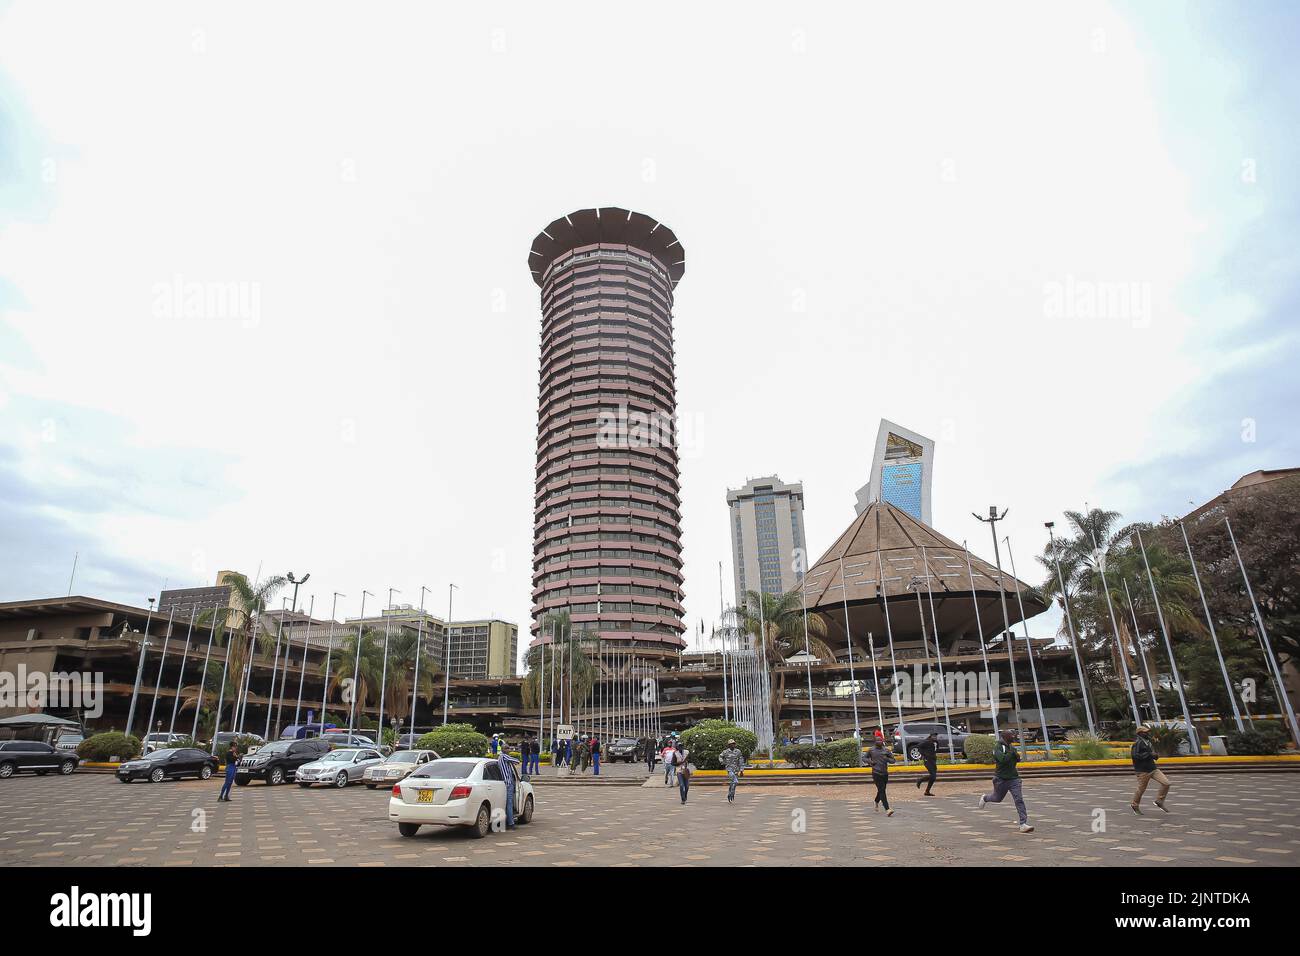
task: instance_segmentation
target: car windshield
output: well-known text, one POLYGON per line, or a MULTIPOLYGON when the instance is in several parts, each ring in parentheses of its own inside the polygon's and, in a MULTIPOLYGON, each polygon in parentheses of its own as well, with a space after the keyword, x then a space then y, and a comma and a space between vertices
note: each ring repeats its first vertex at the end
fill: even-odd
POLYGON ((475 762, 449 759, 441 759, 432 761, 413 773, 412 777, 429 778, 465 779, 472 773, 476 766, 475 762))
POLYGON ((149 733, 144 740, 148 741, 167 741, 171 735, 167 733, 149 733))
POLYGON ((282 742, 276 742, 260 747, 258 751, 259 755, 266 754, 271 754, 283 752, 287 750, 293 742, 287 741, 282 742))
POLYGON ((616 746, 631 746, 637 744, 636 740, 629 738, 620 738, 615 743, 616 746))
POLYGON ((388 760, 388 762, 395 763, 413 763, 418 760, 419 754, 413 751, 403 751, 393 754, 388 760))
POLYGON ((358 752, 354 750, 334 750, 320 758, 327 762, 352 761, 358 752))
POLYGON ((177 753, 180 748, 168 748, 156 750, 145 756, 141 759, 148 760, 159 760, 164 759, 172 754, 177 753))

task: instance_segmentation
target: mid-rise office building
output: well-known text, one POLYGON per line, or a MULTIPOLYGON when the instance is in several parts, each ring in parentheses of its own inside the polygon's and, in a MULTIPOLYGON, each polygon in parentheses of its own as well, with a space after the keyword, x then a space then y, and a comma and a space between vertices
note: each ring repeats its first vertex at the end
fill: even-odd
POLYGON ((165 589, 160 592, 157 611, 165 616, 173 612, 177 618, 196 616, 204 611, 231 606, 232 589, 225 581, 226 577, 234 572, 224 570, 218 573, 215 585, 185 588, 165 589))
POLYGON ((776 475, 749 480, 743 488, 727 491, 736 606, 743 605, 746 590, 768 594, 784 594, 802 582, 807 565, 803 512, 804 498, 802 484, 784 484, 776 475))
POLYGON ((882 418, 876 439, 869 482, 857 492, 856 513, 860 515, 876 500, 888 503, 927 525, 932 524, 931 491, 935 442, 928 438, 882 418))
POLYGON ((512 677, 516 675, 518 654, 518 629, 516 625, 496 619, 454 622, 448 628, 448 659, 451 679, 464 678, 512 677))

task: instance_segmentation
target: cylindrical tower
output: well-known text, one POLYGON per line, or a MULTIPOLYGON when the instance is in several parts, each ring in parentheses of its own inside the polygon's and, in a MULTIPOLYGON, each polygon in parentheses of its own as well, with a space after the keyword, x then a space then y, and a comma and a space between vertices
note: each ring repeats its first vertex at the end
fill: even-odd
POLYGON ((674 288, 684 272, 684 250, 671 230, 649 217, 620 208, 579 210, 550 224, 533 241, 528 264, 541 291, 542 320, 535 511, 532 627, 533 645, 551 640, 540 624, 547 615, 567 611, 572 627, 605 644, 653 653, 679 650, 684 635, 672 309, 674 288))

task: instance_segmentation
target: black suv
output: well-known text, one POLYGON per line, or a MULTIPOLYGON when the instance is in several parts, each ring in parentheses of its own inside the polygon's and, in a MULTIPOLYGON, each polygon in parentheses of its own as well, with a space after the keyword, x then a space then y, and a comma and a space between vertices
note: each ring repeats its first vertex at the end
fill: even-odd
POLYGON ((608 763, 612 764, 621 760, 630 764, 639 759, 640 742, 632 738, 617 738, 603 747, 603 755, 608 763))
POLYGON ((254 779, 264 780, 268 785, 278 785, 293 779, 298 767, 318 759, 331 749, 330 743, 319 738, 300 740, 282 740, 272 742, 261 747, 254 753, 240 759, 236 771, 235 784, 244 787, 254 779))
POLYGON ((62 774, 70 774, 77 768, 79 761, 75 754, 60 751, 48 744, 42 742, 13 740, 0 742, 0 778, 6 778, 23 771, 30 771, 42 776, 56 770, 62 774))
POLYGON ((893 734, 893 749, 895 753, 904 753, 904 743, 908 759, 919 760, 921 756, 918 747, 933 731, 937 736, 936 755, 947 755, 950 738, 954 753, 965 756, 964 744, 968 734, 942 722, 918 722, 904 724, 901 729, 896 727, 893 734))

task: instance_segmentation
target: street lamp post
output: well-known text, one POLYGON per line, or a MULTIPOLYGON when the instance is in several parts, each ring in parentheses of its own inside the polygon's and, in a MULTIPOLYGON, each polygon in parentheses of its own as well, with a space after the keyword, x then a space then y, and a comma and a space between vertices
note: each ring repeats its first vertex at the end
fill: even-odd
POLYGON ((146 727, 146 733, 152 732, 161 683, 169 642, 172 632, 175 609, 174 605, 170 610, 165 634, 163 650, 160 659, 158 673, 148 721, 146 727))
POLYGON ((149 645, 149 631, 156 598, 148 598, 149 608, 145 628, 141 639, 138 663, 125 733, 130 737, 134 718, 142 675, 146 650, 149 645))
POLYGON ((1000 562, 1000 551, 996 531, 997 522, 1004 519, 1009 509, 1004 509, 1000 516, 995 506, 990 506, 988 519, 972 513, 977 520, 990 526, 995 554, 995 563, 998 573, 998 583, 1001 608, 1004 621, 1004 636, 1006 643, 1012 687, 1014 710, 1018 739, 1022 749, 1025 745, 1024 732, 1014 655, 1014 636, 1009 621, 1009 616, 1002 568, 1000 562))
POLYGON ((384 637, 383 660, 381 679, 381 693, 377 726, 378 744, 382 745, 382 737, 384 713, 388 660, 390 627, 391 623, 392 599, 394 593, 402 593, 390 586, 385 618, 384 637))
POLYGON ((1044 524, 1048 531, 1051 550, 1061 592, 1065 618, 1078 674, 1085 712, 1090 732, 1095 735, 1096 731, 1088 692, 1086 675, 1078 647, 1078 640, 1073 625, 1068 596, 1060 566, 1059 558, 1053 533, 1054 523, 1049 521, 1044 524))
POLYGON ((364 614, 365 600, 367 596, 375 596, 370 592, 363 590, 361 605, 361 611, 358 623, 354 669, 352 684, 349 690, 350 701, 348 731, 350 740, 353 732, 357 689, 357 680, 359 673, 359 663, 361 652, 364 621, 364 614))
POLYGON ((417 643, 412 691, 410 728, 411 746, 414 750, 415 732, 415 714, 419 681, 420 658, 423 640, 423 626, 425 615, 425 594, 430 590, 422 585, 420 592, 419 618, 417 632, 417 643))
POLYGON ((337 598, 347 596, 338 592, 334 592, 327 638, 327 655, 325 661, 323 676, 322 702, 319 720, 320 728, 320 734, 323 735, 325 728, 325 719, 330 677, 330 666, 332 655, 332 644, 337 608, 337 598))

